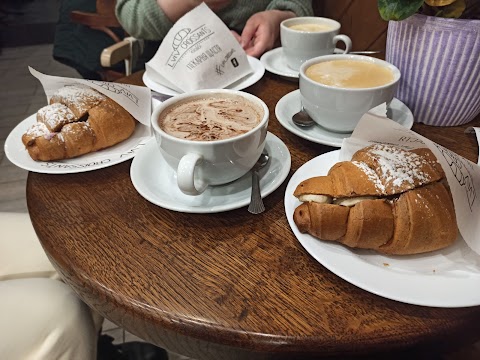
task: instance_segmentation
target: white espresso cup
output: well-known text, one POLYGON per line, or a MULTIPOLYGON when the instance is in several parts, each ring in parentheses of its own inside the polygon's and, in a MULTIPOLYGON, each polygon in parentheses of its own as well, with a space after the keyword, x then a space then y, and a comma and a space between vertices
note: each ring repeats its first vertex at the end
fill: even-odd
POLYGON ((299 74, 299 85, 302 105, 311 118, 319 125, 331 131, 344 133, 353 131, 362 116, 371 109, 385 102, 388 107, 394 96, 401 75, 399 69, 386 61, 367 56, 348 54, 339 54, 318 57, 307 61, 301 66, 299 74), (335 82, 335 84, 327 84, 313 80, 312 70, 322 63, 330 64, 319 71, 318 76, 324 76, 329 81, 335 82), (343 63, 354 68, 335 70, 335 62, 347 60, 343 63), (360 77, 352 76, 355 71, 360 77), (367 66, 366 70, 360 66, 367 66))
MULTIPOLYGON (((212 89, 208 90, 199 90, 175 96, 167 100, 154 109, 151 119, 151 123, 159 150, 166 162, 176 173, 178 188, 187 195, 200 195, 208 186, 223 185, 238 179, 251 170, 263 151, 265 145, 269 115, 269 110, 265 103, 257 97, 246 92, 224 89, 212 89), (163 119, 174 107, 194 101, 212 98, 225 99, 225 98, 248 102, 248 108, 257 111, 258 123, 246 132, 228 138, 216 140, 205 140, 181 138, 166 132, 162 127, 167 127, 159 123, 159 119, 163 119)), ((236 111, 240 113, 247 111, 240 106, 236 111)), ((195 130, 199 135, 202 130, 199 126, 199 130, 195 130)), ((185 117, 181 113, 178 118, 185 117)))
POLYGON ((342 41, 345 45, 345 49, 343 53, 347 53, 351 51, 352 45, 351 39, 345 35, 339 35, 341 24, 333 19, 318 17, 295 17, 281 22, 280 27, 280 35, 283 52, 288 66, 294 70, 298 71, 300 67, 305 61, 318 56, 333 54, 338 41, 342 41))

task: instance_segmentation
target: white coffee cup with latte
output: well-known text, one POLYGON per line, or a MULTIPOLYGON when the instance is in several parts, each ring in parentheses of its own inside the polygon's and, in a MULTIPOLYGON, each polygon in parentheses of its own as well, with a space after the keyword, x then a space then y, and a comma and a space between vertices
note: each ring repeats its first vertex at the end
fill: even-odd
POLYGON ((344 43, 345 48, 343 53, 347 53, 351 51, 352 45, 351 39, 347 36, 339 33, 341 25, 340 23, 332 19, 320 17, 297 17, 285 20, 280 25, 280 35, 283 52, 288 66, 294 70, 298 71, 300 67, 305 61, 318 56, 333 54, 337 43, 340 41, 344 43))
POLYGON ((371 109, 383 103, 389 105, 393 98, 401 75, 399 69, 393 65, 383 60, 367 56, 348 54, 337 54, 317 57, 306 62, 301 66, 299 76, 299 85, 302 104, 306 111, 315 122, 328 130, 336 132, 352 132, 362 116, 371 109))
POLYGON ((160 153, 171 168, 175 171, 179 190, 188 195, 199 195, 209 186, 223 185, 236 180, 248 172, 257 161, 265 146, 269 114, 268 106, 256 96, 240 91, 224 89, 213 90, 200 90, 176 96, 165 101, 154 110, 151 119, 151 123, 160 153))

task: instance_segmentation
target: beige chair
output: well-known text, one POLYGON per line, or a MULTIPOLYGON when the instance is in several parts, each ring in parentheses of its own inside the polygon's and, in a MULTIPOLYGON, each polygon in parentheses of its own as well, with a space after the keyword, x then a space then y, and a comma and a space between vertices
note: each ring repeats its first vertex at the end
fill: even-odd
POLYGON ((125 61, 125 76, 131 75, 133 67, 136 61, 143 52, 144 44, 143 40, 136 39, 132 37, 128 37, 123 40, 103 50, 100 56, 100 62, 103 67, 111 67, 120 62, 121 61, 125 61))
POLYGON ((96 359, 97 341, 103 318, 90 310, 86 304, 81 301, 70 287, 63 283, 44 252, 32 226, 28 214, 0 212, 0 320, 0 331, 2 338, 0 345, 1 359, 96 359))

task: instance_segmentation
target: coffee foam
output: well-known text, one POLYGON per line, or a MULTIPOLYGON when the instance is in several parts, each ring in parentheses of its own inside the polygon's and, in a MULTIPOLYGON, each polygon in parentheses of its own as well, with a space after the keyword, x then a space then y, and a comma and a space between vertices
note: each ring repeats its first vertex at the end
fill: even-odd
POLYGON ((247 100, 241 97, 231 97, 223 96, 205 98, 189 99, 171 106, 159 117, 159 125, 166 133, 178 138, 199 141, 210 141, 226 139, 238 136, 249 131, 257 126, 260 122, 264 112, 259 107, 247 100))
POLYGON ((290 29, 298 31, 307 32, 323 32, 330 31, 334 29, 333 27, 325 24, 309 23, 304 23, 300 24, 297 24, 289 26, 290 29))
POLYGON ((330 86, 342 88, 372 88, 390 83, 394 80, 394 76, 391 70, 384 66, 366 61, 344 60, 330 60, 312 65, 305 70, 305 75, 312 80, 330 86))

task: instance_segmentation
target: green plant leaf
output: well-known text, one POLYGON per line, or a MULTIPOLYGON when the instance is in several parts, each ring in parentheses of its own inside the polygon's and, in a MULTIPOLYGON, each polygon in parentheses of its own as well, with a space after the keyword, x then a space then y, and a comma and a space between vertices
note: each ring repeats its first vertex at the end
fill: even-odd
POLYGON ((378 8, 381 16, 385 21, 391 20, 395 20, 397 21, 405 19, 417 12, 420 9, 424 2, 424 0, 378 0, 378 8))
POLYGON ((465 0, 456 0, 456 1, 446 6, 444 6, 440 7, 441 11, 439 16, 447 18, 460 18, 466 8, 466 4, 465 0))
POLYGON ((427 5, 435 7, 440 6, 444 6, 449 5, 456 1, 457 0, 425 0, 425 2, 427 5))

